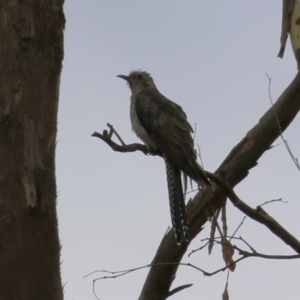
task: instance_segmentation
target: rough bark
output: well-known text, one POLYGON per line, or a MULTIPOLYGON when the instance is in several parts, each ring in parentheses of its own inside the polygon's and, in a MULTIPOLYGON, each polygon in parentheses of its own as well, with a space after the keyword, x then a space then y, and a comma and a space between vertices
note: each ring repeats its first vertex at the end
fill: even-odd
POLYGON ((58 232, 56 204, 55 155, 59 86, 63 55, 63 32, 65 20, 62 8, 63 0, 44 1, 40 0, 2 0, 0 4, 0 295, 0 299, 56 300, 63 299, 60 271, 60 246, 58 232))
MULTIPOLYGON (((289 125, 296 116, 300 109, 300 73, 298 73, 292 82, 279 98, 275 104, 263 115, 259 121, 232 150, 224 161, 216 171, 215 174, 221 175, 233 187, 243 180, 247 176, 250 169, 256 166, 258 159, 263 155, 265 151, 269 150, 272 144, 289 125)), ((173 230, 170 230, 163 239, 151 264, 165 264, 151 267, 141 293, 139 300, 162 300, 167 298, 170 294, 170 288, 176 274, 178 267, 176 263, 180 262, 187 249, 188 244, 184 244, 179 247, 176 244, 173 230)), ((213 214, 216 211, 223 205, 226 198, 225 192, 219 187, 215 185, 215 190, 209 194, 209 197, 200 191, 187 206, 187 211, 190 224, 190 241, 200 233, 204 225, 213 214)))

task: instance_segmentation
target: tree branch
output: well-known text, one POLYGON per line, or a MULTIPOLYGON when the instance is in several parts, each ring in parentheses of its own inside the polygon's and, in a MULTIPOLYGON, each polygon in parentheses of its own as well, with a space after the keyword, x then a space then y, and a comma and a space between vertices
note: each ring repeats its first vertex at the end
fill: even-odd
POLYGON ((206 173, 208 178, 212 180, 216 183, 225 191, 226 195, 230 200, 233 204, 236 207, 245 214, 252 219, 264 225, 272 232, 288 245, 292 248, 300 255, 300 242, 292 235, 286 230, 259 205, 255 210, 249 206, 239 198, 229 184, 217 175, 207 172, 206 173))
MULTIPOLYGON (((299 241, 298 241, 260 207, 255 210, 250 207, 238 198, 231 188, 243 180, 248 174, 250 169, 257 165, 257 160, 268 150, 272 148, 272 144, 289 125, 296 116, 300 108, 300 75, 298 73, 287 89, 282 94, 273 106, 263 115, 259 121, 232 150, 214 174, 206 172, 211 179, 215 179, 219 185, 214 184, 214 188, 206 191, 200 190, 193 199, 188 202, 187 207, 188 218, 189 218, 190 241, 179 246, 175 242, 173 229, 170 230, 163 238, 155 256, 151 264, 151 268, 141 293, 139 300, 155 300, 166 299, 170 294, 169 290, 174 279, 180 262, 187 249, 189 244, 201 231, 204 225, 224 203, 228 195, 234 205, 250 217, 255 220, 267 226, 270 230, 294 249, 298 253, 300 253, 299 241), (276 110, 276 116, 273 114, 276 110)), ((110 131, 104 130, 102 134, 96 132, 92 135, 101 139, 109 145, 114 151, 123 152, 129 152, 140 151, 145 154, 149 154, 149 150, 145 145, 137 144, 126 145, 116 133, 112 126, 108 124, 110 131), (112 141, 113 132, 118 137, 122 145, 119 145, 112 141)), ((153 155, 161 155, 161 153, 150 153, 153 155)))
MULTIPOLYGON (((216 175, 220 175, 228 182, 229 186, 233 187, 243 180, 248 174, 250 169, 257 165, 257 161, 266 151, 270 149, 272 144, 289 125, 296 116, 300 108, 300 76, 298 72, 295 78, 270 109, 261 117, 259 121, 232 150, 220 166, 215 172, 216 175), (275 108, 278 121, 277 123, 274 113, 275 108)), ((190 242, 200 233, 204 225, 207 221, 222 205, 226 199, 226 194, 224 190, 216 185, 214 185, 214 190, 208 192, 199 191, 194 198, 187 205, 187 210, 190 226, 190 242)), ((161 300, 165 298, 175 277, 178 268, 178 264, 172 265, 164 265, 151 267, 138 300, 161 300)), ((166 262, 180 262, 187 249, 188 243, 183 243, 179 248, 176 244, 172 228, 165 237, 164 236, 153 260, 151 264, 156 264, 166 262)), ((294 250, 299 248, 296 246, 292 246, 294 250)), ((259 214, 263 215, 263 212, 259 214)))
POLYGON ((123 141, 120 136, 111 124, 107 123, 107 125, 110 129, 110 131, 104 130, 102 134, 95 132, 91 135, 94 137, 98 137, 103 141, 115 151, 124 153, 129 152, 133 152, 140 151, 147 155, 148 154, 155 156, 155 155, 162 156, 161 152, 157 151, 150 151, 146 145, 136 143, 127 145, 123 141), (112 140, 113 134, 115 134, 119 140, 121 144, 122 145, 120 145, 116 143, 112 140))

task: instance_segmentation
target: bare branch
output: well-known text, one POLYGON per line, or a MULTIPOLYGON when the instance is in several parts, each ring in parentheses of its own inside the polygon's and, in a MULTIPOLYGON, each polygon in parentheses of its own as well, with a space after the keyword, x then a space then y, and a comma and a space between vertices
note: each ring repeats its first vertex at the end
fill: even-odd
POLYGON ((250 249, 253 253, 257 253, 257 251, 247 242, 240 236, 239 239, 243 241, 250 249))
POLYGON ((91 135, 94 137, 98 137, 99 138, 112 148, 113 151, 125 153, 130 152, 140 151, 144 153, 146 155, 150 154, 154 156, 156 155, 161 156, 161 153, 158 151, 152 151, 150 152, 146 145, 136 143, 127 145, 124 142, 120 136, 116 131, 113 126, 108 123, 107 124, 107 125, 110 129, 110 131, 104 130, 102 134, 95 132, 91 135), (112 140, 113 134, 115 134, 120 142, 121 144, 122 145, 117 144, 112 140))
POLYGON ((208 245, 210 244, 211 239, 204 239, 200 241, 208 240, 207 241, 204 245, 200 247, 195 250, 193 250, 188 254, 188 258, 189 257, 196 252, 200 251, 208 245))
POLYGON ((245 258, 248 257, 257 257, 267 259, 285 260, 288 259, 299 259, 300 257, 300 255, 269 255, 256 252, 250 252, 243 250, 236 246, 233 247, 238 251, 241 256, 242 254, 245 258))
POLYGON ((273 218, 264 211, 261 206, 258 206, 257 209, 254 209, 249 206, 239 198, 229 184, 219 176, 208 172, 206 172, 207 177, 212 180, 220 186, 225 191, 227 196, 233 204, 236 207, 245 214, 252 219, 264 225, 283 241, 295 250, 300 255, 300 242, 286 230, 273 218))
POLYGON ((176 288, 169 292, 167 298, 173 295, 178 292, 182 291, 182 290, 190 287, 194 284, 185 284, 187 285, 183 285, 176 288))
POLYGON ((214 242, 214 238, 216 230, 218 226, 218 220, 217 222, 220 212, 220 210, 218 210, 213 216, 212 218, 210 234, 210 239, 208 249, 208 253, 211 254, 213 248, 214 242))
MULTIPOLYGON (((247 216, 244 216, 242 220, 232 235, 234 238, 235 235, 243 224, 247 216)), ((231 237, 230 240, 232 239, 231 237)))
MULTIPOLYGON (((125 146, 125 144, 121 137, 120 136, 111 124, 107 123, 107 125, 110 129, 110 132, 115 134, 117 137, 121 144, 121 145, 125 146)), ((112 136, 111 134, 110 136, 112 136)))
MULTIPOLYGON (((237 250, 242 257, 221 268, 216 270, 213 272, 208 272, 190 263, 172 263, 150 264, 130 269, 117 271, 99 270, 94 271, 84 276, 83 278, 86 278, 94 274, 99 273, 104 273, 112 275, 107 275, 93 279, 93 292, 96 298, 100 300, 97 295, 95 289, 95 283, 100 280, 109 279, 114 279, 145 268, 163 266, 174 265, 181 266, 190 267, 202 273, 206 276, 212 276, 227 269, 228 270, 234 266, 240 261, 246 258, 251 257, 256 257, 270 259, 296 259, 300 258, 300 255, 267 255, 255 252, 248 252, 236 246, 231 245, 226 243, 226 246, 236 250, 237 250)), ((172 295, 183 290, 184 289, 192 286, 194 284, 186 284, 173 289, 172 291, 166 293, 163 299, 166 299, 172 295)), ((223 244, 223 240, 221 236, 221 241, 215 240, 215 242, 219 244, 223 244)))
POLYGON ((267 201, 260 205, 258 206, 263 206, 267 204, 269 204, 275 202, 288 203, 288 201, 283 201, 282 198, 278 198, 280 199, 275 199, 267 201))

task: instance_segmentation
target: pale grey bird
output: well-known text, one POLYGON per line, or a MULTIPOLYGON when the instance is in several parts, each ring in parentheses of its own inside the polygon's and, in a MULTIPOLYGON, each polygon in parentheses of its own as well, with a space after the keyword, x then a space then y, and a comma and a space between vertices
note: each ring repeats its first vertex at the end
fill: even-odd
POLYGON ((139 70, 134 70, 127 76, 122 74, 117 76, 127 81, 132 93, 131 98, 130 117, 133 130, 137 135, 147 146, 149 150, 158 150, 162 153, 166 166, 167 179, 172 223, 175 233, 177 243, 180 245, 183 239, 188 240, 188 222, 186 212, 184 193, 181 180, 181 171, 199 184, 211 185, 204 172, 196 160, 197 159, 192 136, 193 129, 187 120, 187 116, 180 106, 168 99, 159 92, 154 83, 153 79, 149 73, 139 70))

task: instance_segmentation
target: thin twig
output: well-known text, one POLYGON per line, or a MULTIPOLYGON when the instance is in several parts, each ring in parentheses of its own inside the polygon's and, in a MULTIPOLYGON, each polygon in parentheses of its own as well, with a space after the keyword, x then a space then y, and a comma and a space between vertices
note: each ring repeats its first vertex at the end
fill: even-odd
MULTIPOLYGON (((201 164, 202 168, 204 168, 204 165, 202 160, 200 147, 198 143, 197 144, 198 151, 195 150, 196 152, 197 157, 199 157, 201 164)), ((195 123, 194 129, 194 133, 193 140, 195 144, 195 142, 197 131, 197 123, 195 123)))
POLYGON ((251 250, 253 253, 257 253, 257 251, 246 241, 240 236, 239 239, 243 241, 251 250))
POLYGON ((169 292, 166 298, 168 298, 178 292, 182 291, 182 290, 190 287, 194 284, 185 284, 187 285, 183 285, 173 289, 173 290, 169 292))
MULTIPOLYGON (((248 216, 244 216, 242 220, 232 235, 232 237, 234 237, 237 232, 243 224, 245 220, 247 217, 248 216)), ((230 238, 230 242, 231 240, 232 238, 230 238)))
POLYGON ((269 84, 268 91, 269 95, 269 99, 271 103, 271 105, 273 109, 276 120, 280 133, 281 138, 284 143, 286 148, 292 159, 294 163, 300 172, 300 166, 298 160, 298 158, 295 158, 289 146, 288 142, 284 139, 283 134, 281 128, 281 126, 276 113, 272 99, 271 92, 271 79, 266 72, 267 79, 268 77, 269 84))
POLYGON ((239 253, 239 254, 244 256, 245 257, 257 257, 267 259, 285 260, 288 259, 299 259, 300 257, 300 255, 269 255, 256 252, 250 252, 243 250, 236 246, 234 246, 234 250, 235 248, 239 253))
POLYGON ((267 201, 260 205, 258 206, 263 206, 267 204, 275 202, 288 203, 288 201, 283 201, 282 198, 278 198, 280 199, 275 199, 267 201))
MULTIPOLYGON (((209 240, 202 246, 194 250, 190 250, 192 251, 188 254, 188 258, 189 257, 196 252, 200 251, 206 247, 210 242, 210 239, 206 239, 209 240)), ((201 241, 203 241, 202 239, 201 241)))
POLYGON ((113 133, 115 134, 119 141, 120 141, 121 145, 125 146, 125 144, 121 137, 120 136, 114 128, 113 125, 109 124, 108 122, 107 125, 110 129, 112 132, 113 133))
MULTIPOLYGON (((166 263, 150 264, 135 268, 125 270, 117 271, 97 270, 90 273, 82 277, 85 278, 97 273, 106 273, 111 275, 99 277, 93 280, 93 292, 97 300, 101 299, 97 297, 95 289, 95 284, 98 280, 109 279, 114 279, 128 274, 132 272, 151 267, 155 266, 168 265, 177 265, 189 267, 201 272, 206 276, 212 276, 220 272, 230 268, 233 265, 248 257, 256 257, 268 259, 296 259, 300 258, 300 255, 267 255, 255 252, 247 252, 236 246, 231 246, 237 250, 242 257, 234 261, 226 266, 216 270, 213 272, 208 272, 192 264, 188 263, 166 263)), ((192 286, 192 284, 188 284, 176 288, 169 292, 168 297, 188 287, 192 286)), ((222 242, 215 240, 216 243, 222 244, 222 242)))

